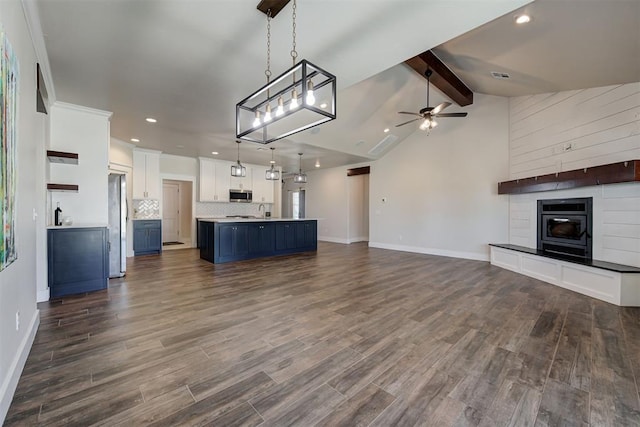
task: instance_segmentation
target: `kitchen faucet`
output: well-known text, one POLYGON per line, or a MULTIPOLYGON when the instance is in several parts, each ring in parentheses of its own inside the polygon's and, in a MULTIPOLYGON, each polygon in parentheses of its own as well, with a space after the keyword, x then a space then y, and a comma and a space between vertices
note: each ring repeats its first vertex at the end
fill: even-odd
POLYGON ((262 216, 263 220, 265 218, 265 214, 266 208, 264 204, 262 203, 260 203, 258 207, 258 211, 260 212, 262 208, 262 216))

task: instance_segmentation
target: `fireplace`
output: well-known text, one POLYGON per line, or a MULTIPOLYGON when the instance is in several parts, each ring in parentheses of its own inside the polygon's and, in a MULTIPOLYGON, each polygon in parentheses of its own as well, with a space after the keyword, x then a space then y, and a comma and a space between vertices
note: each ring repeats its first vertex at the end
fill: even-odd
POLYGON ((572 198, 566 199, 538 200, 537 217, 537 228, 538 232, 537 249, 547 253, 584 259, 592 259, 592 198, 572 198))

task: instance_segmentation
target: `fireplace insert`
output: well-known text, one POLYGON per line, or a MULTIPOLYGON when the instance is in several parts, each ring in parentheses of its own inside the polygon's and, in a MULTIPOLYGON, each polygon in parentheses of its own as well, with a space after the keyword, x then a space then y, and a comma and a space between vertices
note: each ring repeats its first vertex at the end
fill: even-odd
POLYGON ((574 198, 568 199, 538 200, 538 215, 537 224, 538 236, 537 249, 548 253, 584 259, 592 259, 592 198, 574 198))

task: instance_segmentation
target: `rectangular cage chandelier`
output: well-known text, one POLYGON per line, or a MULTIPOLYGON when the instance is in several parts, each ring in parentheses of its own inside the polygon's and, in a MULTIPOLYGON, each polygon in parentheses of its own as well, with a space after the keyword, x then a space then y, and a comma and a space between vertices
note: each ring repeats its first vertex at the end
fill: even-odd
POLYGON ((257 143, 267 144, 332 120, 336 119, 336 76, 328 72, 304 59, 296 63, 295 25, 296 9, 296 0, 293 1, 293 48, 291 52, 294 65, 275 79, 271 79, 270 62, 270 20, 290 0, 279 0, 276 12, 273 2, 262 1, 257 8, 267 14, 267 77, 267 84, 236 104, 236 139, 257 143))

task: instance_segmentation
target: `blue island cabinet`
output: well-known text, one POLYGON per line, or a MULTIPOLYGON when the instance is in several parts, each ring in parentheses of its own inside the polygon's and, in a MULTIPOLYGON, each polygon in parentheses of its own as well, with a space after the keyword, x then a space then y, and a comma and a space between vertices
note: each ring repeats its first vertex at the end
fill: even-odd
POLYGON ((133 227, 133 247, 135 256, 153 254, 160 254, 162 250, 161 220, 134 220, 133 227))
POLYGON ((51 228, 47 230, 48 260, 48 282, 51 297, 58 297, 73 294, 83 293, 107 288, 109 271, 107 239, 107 227, 74 227, 64 228, 51 228))
POLYGON ((235 222, 199 221, 198 228, 200 247, 200 258, 215 263, 222 263, 241 260, 317 250, 317 220, 277 221, 261 221, 235 222))

